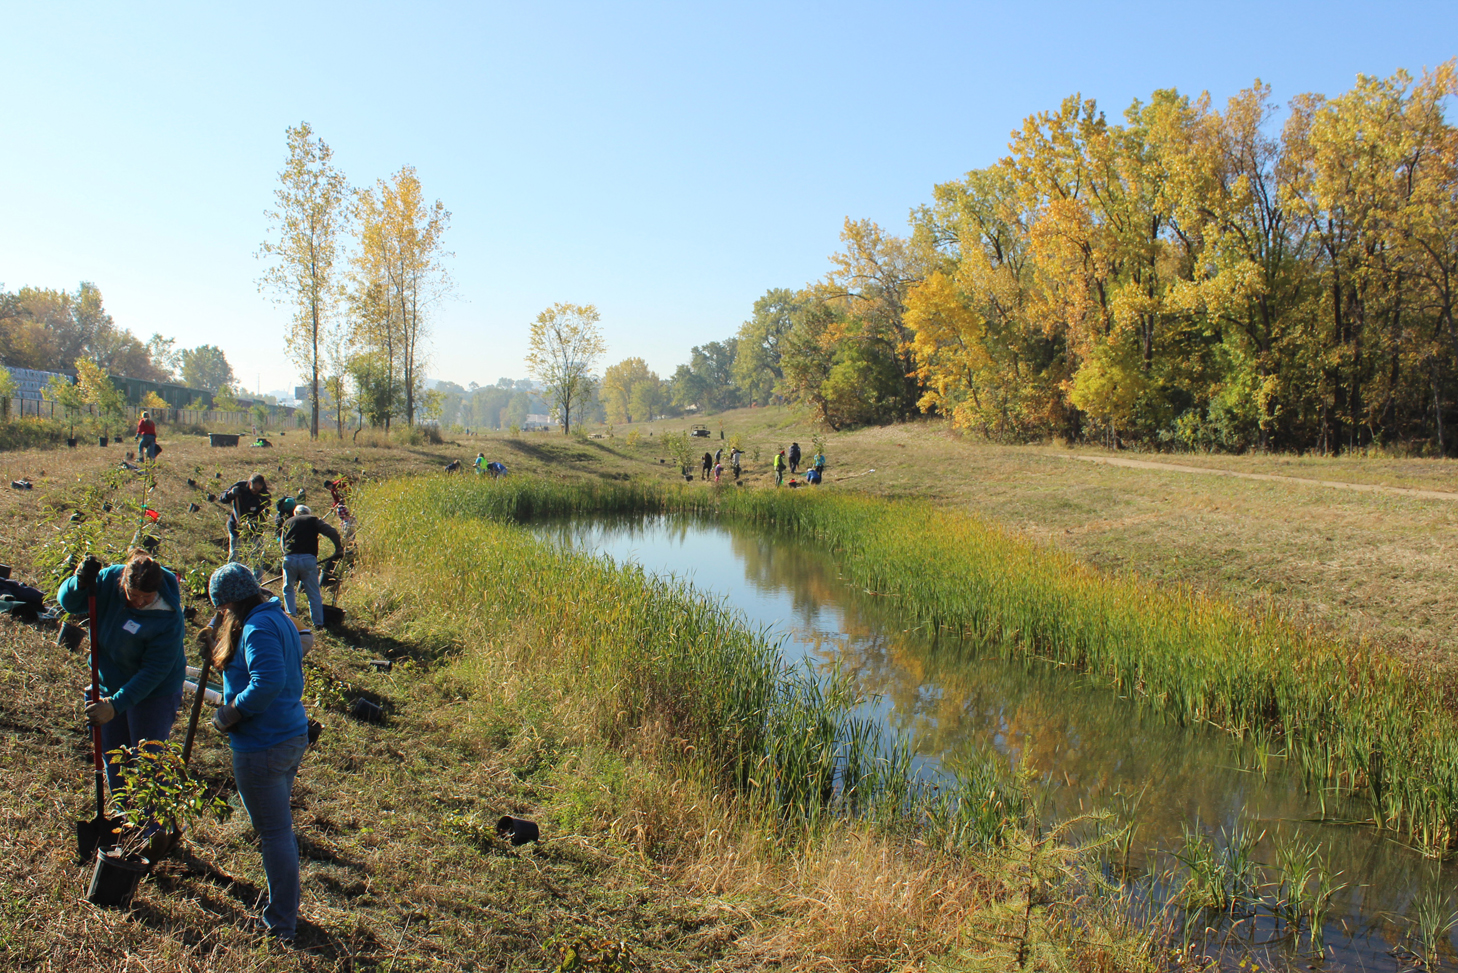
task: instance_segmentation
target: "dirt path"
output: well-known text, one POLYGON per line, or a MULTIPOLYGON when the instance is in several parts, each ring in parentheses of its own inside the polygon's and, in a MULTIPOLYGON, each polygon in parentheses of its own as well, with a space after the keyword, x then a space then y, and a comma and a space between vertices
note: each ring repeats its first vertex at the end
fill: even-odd
POLYGON ((1151 461, 1118 458, 1050 453, 1065 458, 1099 464, 1141 469, 1178 472, 1307 485, 1350 490, 1359 492, 1401 495, 1433 500, 1458 501, 1458 493, 1453 492, 1406 488, 1328 480, 1321 480, 1274 474, 1248 473, 1151 461))

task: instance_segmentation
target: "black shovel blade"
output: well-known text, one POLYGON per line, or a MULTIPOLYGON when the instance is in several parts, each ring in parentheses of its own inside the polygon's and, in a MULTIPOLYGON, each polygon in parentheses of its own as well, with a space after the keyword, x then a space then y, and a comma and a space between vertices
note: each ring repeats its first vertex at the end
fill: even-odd
POLYGON ((98 848, 109 849, 115 846, 120 825, 119 820, 98 817, 87 820, 79 820, 75 822, 78 856, 79 860, 84 863, 92 861, 95 857, 98 848))

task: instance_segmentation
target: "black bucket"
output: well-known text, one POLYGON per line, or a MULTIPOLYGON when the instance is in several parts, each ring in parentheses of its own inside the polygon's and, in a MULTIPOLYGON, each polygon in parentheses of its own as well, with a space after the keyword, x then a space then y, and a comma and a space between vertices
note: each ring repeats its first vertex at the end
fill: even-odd
POLYGON ((309 719, 307 723, 307 732, 309 745, 314 745, 319 739, 322 733, 323 728, 323 724, 317 720, 309 719))
POLYGON ((527 820, 510 816, 502 816, 496 826, 496 832, 499 837, 509 841, 514 847, 539 840, 539 829, 535 823, 527 820))
POLYGON ((365 698, 359 697, 350 704, 350 714, 360 721, 372 723, 382 723, 384 715, 380 706, 365 698))
POLYGON ((86 636, 86 631, 84 627, 65 622, 60 628, 57 636, 56 643, 74 651, 78 649, 86 636))
POLYGON ((67 448, 76 448, 78 444, 77 438, 73 437, 68 437, 66 441, 67 448))
POLYGON ((108 437, 104 436, 98 437, 98 446, 103 447, 108 446, 108 437))
POLYGON ((343 622, 345 615, 345 611, 335 606, 327 605, 322 606, 325 627, 339 624, 343 622))
POLYGON ((0 580, 10 579, 12 570, 10 565, 6 564, 0 564, 0 580))
POLYGON ((125 857, 107 854, 104 850, 98 848, 96 864, 87 893, 87 900, 96 905, 106 907, 123 908, 128 905, 140 880, 150 869, 150 862, 141 856, 125 857))

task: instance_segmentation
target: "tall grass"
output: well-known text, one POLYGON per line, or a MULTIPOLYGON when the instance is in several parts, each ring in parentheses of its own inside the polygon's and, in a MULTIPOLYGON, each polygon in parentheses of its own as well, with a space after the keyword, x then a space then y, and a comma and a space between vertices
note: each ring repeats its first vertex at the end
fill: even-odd
POLYGON ((407 500, 429 519, 517 522, 550 516, 674 512, 759 524, 812 542, 835 554, 848 579, 896 602, 905 614, 950 635, 966 635, 983 648, 1011 655, 1029 653, 1100 677, 1113 687, 1186 724, 1207 724, 1241 737, 1254 736, 1286 754, 1323 793, 1364 799, 1376 826, 1404 830, 1432 854, 1458 843, 1458 735, 1436 679, 1408 669, 1369 645, 1336 643, 1270 615, 1254 616, 1214 598, 1099 573, 1063 553, 1007 534, 972 517, 926 505, 807 490, 741 490, 639 483, 571 485, 521 478, 490 483, 439 480, 385 488, 377 499, 388 504, 407 500))
POLYGON ((626 485, 564 489, 520 478, 503 486, 482 482, 400 482, 371 486, 358 499, 371 527, 361 544, 365 568, 387 565, 396 578, 407 579, 413 605, 444 615, 470 613, 476 630, 490 640, 513 634, 523 649, 515 664, 558 674, 583 723, 609 744, 644 726, 657 726, 701 777, 801 834, 846 816, 875 822, 889 829, 913 827, 927 839, 959 847, 988 845, 1025 818, 1020 790, 989 768, 950 793, 915 773, 909 741, 887 737, 877 723, 856 714, 859 702, 848 679, 821 680, 784 662, 776 642, 747 627, 739 616, 678 581, 651 576, 637 566, 568 551, 521 531, 512 521, 550 515, 634 511, 658 497, 651 489, 626 485))

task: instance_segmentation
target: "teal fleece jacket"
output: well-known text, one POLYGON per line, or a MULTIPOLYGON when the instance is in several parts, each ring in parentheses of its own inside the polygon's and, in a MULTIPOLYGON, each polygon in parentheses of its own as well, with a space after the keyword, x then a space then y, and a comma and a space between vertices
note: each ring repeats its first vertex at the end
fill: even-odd
POLYGON ((229 732, 230 747, 237 752, 252 752, 269 749, 307 732, 307 717, 301 701, 303 689, 302 648, 298 630, 277 600, 270 600, 254 608, 245 619, 238 649, 223 670, 224 701, 240 710, 243 719, 229 732))
MULTIPOLYGON (((156 697, 167 697, 181 692, 186 666, 184 647, 184 620, 178 581, 173 573, 164 569, 159 594, 171 610, 133 609, 127 602, 120 586, 123 565, 113 565, 100 571, 93 590, 97 600, 96 636, 101 650, 96 655, 102 694, 110 698, 117 713, 122 713, 138 703, 156 697)), ((78 588, 74 576, 63 582, 56 596, 63 610, 82 616, 88 612, 88 591, 78 588)))

